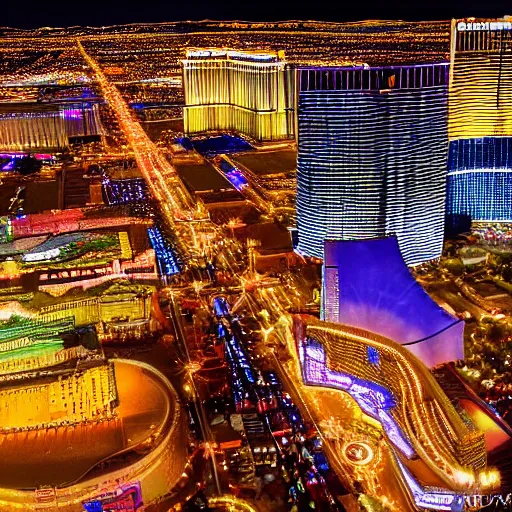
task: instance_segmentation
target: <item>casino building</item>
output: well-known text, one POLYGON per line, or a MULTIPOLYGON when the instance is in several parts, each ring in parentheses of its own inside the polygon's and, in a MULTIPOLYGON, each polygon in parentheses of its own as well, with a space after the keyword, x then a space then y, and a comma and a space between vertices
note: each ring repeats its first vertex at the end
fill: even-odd
POLYGON ((303 254, 323 258, 324 239, 355 239, 372 238, 395 234, 403 257, 409 266, 440 257, 442 251, 446 184, 448 63, 383 67, 302 68, 297 71, 297 134, 298 148, 297 171, 297 190, 298 250, 303 254))
POLYGON ((512 221, 512 18, 492 21, 452 21, 451 68, 449 91, 449 120, 448 124, 449 146, 447 196, 447 213, 449 219, 466 218, 473 221, 512 221))
POLYGON ((186 58, 183 62, 183 83, 185 99, 184 116, 184 125, 185 133, 190 135, 212 131, 236 131, 259 141, 265 141, 294 138, 293 103, 293 71, 287 67, 283 52, 253 52, 215 49, 187 50, 186 58))
POLYGON ((112 419, 118 404, 117 390, 113 365, 98 351, 90 351, 79 345, 68 348, 64 347, 63 335, 74 332, 74 321, 72 317, 55 320, 42 320, 12 315, 8 320, 0 322, 0 432, 8 432, 12 429, 22 430, 45 429, 49 427, 112 419))
POLYGON ((76 104, 72 103, 61 104, 41 103, 8 103, 0 105, 0 151, 17 152, 38 150, 43 151, 61 151, 68 147, 70 139, 77 137, 99 136, 101 132, 101 126, 98 105, 91 103, 76 104))

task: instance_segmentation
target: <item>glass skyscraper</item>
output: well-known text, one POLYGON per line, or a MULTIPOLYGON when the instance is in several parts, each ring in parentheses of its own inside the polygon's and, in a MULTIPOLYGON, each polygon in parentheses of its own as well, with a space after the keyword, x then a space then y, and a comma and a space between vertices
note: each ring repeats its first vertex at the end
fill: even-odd
POLYGON ((447 214, 454 218, 462 216, 475 221, 512 221, 512 21, 503 20, 489 21, 452 21, 451 72, 449 94, 449 141, 447 214))
POLYGON ((405 261, 410 266, 441 256, 443 241, 446 190, 448 63, 410 66, 330 68, 307 68, 298 70, 297 81, 298 180, 297 209, 299 242, 298 250, 306 255, 323 257, 324 239, 351 239, 374 238, 395 234, 405 261))

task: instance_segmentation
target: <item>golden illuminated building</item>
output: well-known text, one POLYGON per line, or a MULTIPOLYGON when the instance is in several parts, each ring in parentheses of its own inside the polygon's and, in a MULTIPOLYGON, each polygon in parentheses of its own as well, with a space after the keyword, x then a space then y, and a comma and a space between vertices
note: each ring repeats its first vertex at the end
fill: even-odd
POLYGON ((127 294, 124 297, 115 295, 102 297, 93 297, 59 303, 42 307, 39 314, 42 318, 50 320, 61 319, 73 315, 77 326, 81 326, 95 324, 101 321, 106 322, 113 322, 120 320, 129 322, 132 321, 149 320, 151 313, 151 295, 138 296, 135 294, 127 294))
POLYGON ((452 20, 451 69, 449 99, 449 140, 488 137, 512 137, 512 19, 510 20, 480 20, 476 21, 452 20))
POLYGON ((103 363, 95 367, 73 368, 64 373, 60 373, 50 380, 32 379, 28 377, 21 381, 15 380, 10 387, 8 381, 2 383, 0 389, 0 428, 5 431, 15 428, 22 429, 42 428, 55 424, 80 423, 86 421, 95 421, 112 418, 117 404, 117 396, 113 365, 103 363))
POLYGON ((58 350, 41 350, 34 353, 28 353, 24 355, 20 355, 0 360, 0 375, 5 375, 19 372, 40 370, 44 368, 62 364, 70 360, 74 360, 87 355, 87 349, 81 346, 58 350))
MULTIPOLYGON (((454 223, 471 221, 482 222, 512 222, 512 17, 496 20, 452 20, 451 63, 449 93, 449 120, 448 124, 449 146, 446 208, 448 216, 454 223)), ((463 223, 457 231, 465 230, 463 223)))
POLYGON ((414 450, 426 454, 431 461, 433 470, 442 471, 451 479, 455 473, 455 468, 469 467, 473 470, 482 469, 487 461, 483 433, 468 428, 459 415, 426 366, 406 349, 381 336, 361 329, 308 319, 305 327, 306 336, 313 338, 325 347, 328 367, 376 384, 390 391, 398 405, 393 408, 393 418, 407 435, 414 450), (373 347, 379 355, 379 364, 371 364, 368 360, 368 347, 373 347))
POLYGON ((102 420, 113 418, 118 404, 114 368, 99 352, 88 350, 81 345, 65 348, 63 335, 73 333, 75 326, 74 319, 68 316, 61 319, 46 320, 42 318, 13 315, 0 323, 0 431, 8 432, 12 430, 40 429, 55 426, 102 420))
POLYGON ((56 151, 66 149, 69 144, 69 138, 91 135, 97 135, 101 132, 98 106, 91 104, 55 104, 35 102, 16 102, 0 104, 0 151, 18 151, 45 150, 56 151))
POLYGON ((183 83, 185 100, 184 117, 185 133, 194 134, 212 131, 233 131, 241 133, 259 141, 286 139, 294 137, 293 102, 293 72, 286 64, 283 52, 248 52, 219 49, 198 49, 187 51, 186 58, 183 62, 183 83))
POLYGON ((279 349, 275 351, 277 369, 286 386, 307 417, 317 425, 325 442, 326 452, 332 465, 347 486, 352 486, 354 480, 361 482, 365 493, 379 497, 380 502, 395 503, 391 510, 414 511, 419 509, 448 510, 461 494, 486 494, 500 486, 499 471, 487 467, 487 458, 483 433, 461 417, 426 366, 405 348, 389 339, 362 329, 324 322, 310 316, 285 316, 276 326, 272 336, 278 336, 279 349), (283 350, 283 340, 288 350, 283 350))
POLYGON ((0 108, 0 150, 11 151, 20 151, 36 149, 62 150, 68 146, 66 132, 65 121, 58 107, 51 105, 38 106, 37 109, 29 109, 22 104, 18 105, 0 108))

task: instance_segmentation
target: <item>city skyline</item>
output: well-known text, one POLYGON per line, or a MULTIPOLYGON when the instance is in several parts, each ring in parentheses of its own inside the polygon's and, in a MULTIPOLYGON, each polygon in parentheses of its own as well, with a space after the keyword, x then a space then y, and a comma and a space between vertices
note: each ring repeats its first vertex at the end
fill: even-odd
MULTIPOLYGON (((470 2, 461 17, 430 21, 381 21, 370 17, 413 17, 412 9, 373 2, 356 6, 294 5, 169 4, 157 12, 150 2, 117 11, 115 22, 136 18, 141 24, 107 25, 114 6, 48 4, 44 17, 25 3, 25 23, 68 24, 78 13, 82 27, 0 30, 0 458, 0 511, 29 512, 200 512, 507 512, 512 510, 512 124, 512 16, 469 18, 470 2), (141 23, 152 16, 180 18, 184 9, 199 17, 281 17, 280 12, 329 21, 141 23), (365 21, 341 23, 333 20, 356 15, 360 7, 365 21)), ((453 7, 439 2, 418 7, 439 15, 453 7)))
POLYGON ((117 0, 107 4, 93 1, 86 12, 69 9, 68 4, 62 0, 57 0, 42 7, 39 2, 29 0, 23 4, 23 10, 12 4, 7 5, 6 16, 0 26, 27 29, 50 27, 92 26, 96 27, 135 23, 156 23, 209 20, 227 21, 232 20, 263 22, 295 20, 307 20, 341 22, 355 22, 370 19, 417 21, 433 21, 472 16, 476 18, 497 18, 509 14, 511 10, 506 0, 494 0, 484 3, 474 0, 462 4, 457 0, 449 0, 444 2, 437 0, 422 4, 407 5, 397 0, 383 4, 374 0, 365 3, 364 7, 353 4, 333 4, 325 0, 312 4, 308 3, 280 4, 265 1, 259 4, 257 11, 250 5, 231 2, 210 3, 202 0, 194 4, 196 8, 192 10, 185 4, 177 4, 167 5, 151 1, 138 5, 128 5, 117 0))

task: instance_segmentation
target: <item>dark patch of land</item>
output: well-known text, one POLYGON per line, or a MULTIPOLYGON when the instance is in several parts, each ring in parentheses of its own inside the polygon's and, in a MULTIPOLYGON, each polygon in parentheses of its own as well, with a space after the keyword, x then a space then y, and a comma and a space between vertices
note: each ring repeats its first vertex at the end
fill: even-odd
POLYGON ((210 164, 206 162, 202 164, 177 164, 176 166, 178 174, 192 192, 200 192, 210 190, 229 189, 233 189, 233 187, 226 178, 222 177, 210 164))
POLYGON ((233 155, 232 158, 235 161, 240 163, 256 174, 262 175, 287 173, 296 170, 296 151, 288 149, 283 150, 269 151, 255 151, 242 154, 233 155))

